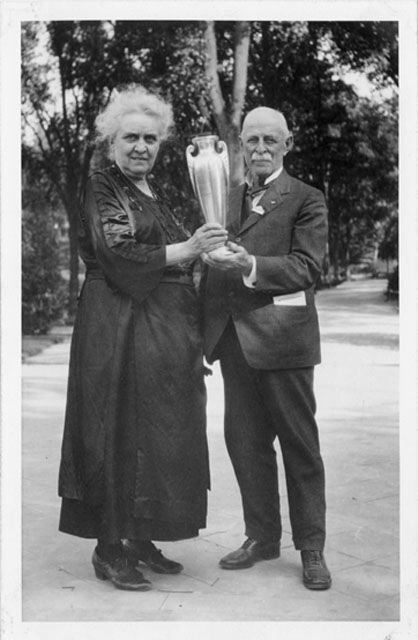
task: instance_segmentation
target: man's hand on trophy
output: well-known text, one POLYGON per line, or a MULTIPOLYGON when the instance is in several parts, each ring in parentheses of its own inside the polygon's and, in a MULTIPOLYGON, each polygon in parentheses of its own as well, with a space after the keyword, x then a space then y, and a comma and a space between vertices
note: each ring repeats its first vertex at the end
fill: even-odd
POLYGON ((202 255, 202 258, 205 263, 214 268, 221 270, 238 270, 242 275, 247 276, 250 274, 253 266, 253 260, 251 256, 244 247, 229 240, 226 245, 226 251, 221 253, 216 252, 209 255, 206 253, 202 255))
POLYGON ((206 223, 198 228, 193 235, 193 236, 187 241, 194 258, 203 253, 207 253, 224 246, 228 238, 228 232, 218 223, 206 223))

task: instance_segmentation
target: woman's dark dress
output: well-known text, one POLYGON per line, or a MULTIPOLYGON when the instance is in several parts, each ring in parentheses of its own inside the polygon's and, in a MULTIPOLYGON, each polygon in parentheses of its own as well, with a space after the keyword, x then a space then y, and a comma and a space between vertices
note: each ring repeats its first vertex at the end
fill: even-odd
POLYGON ((188 236, 161 198, 153 199, 141 193, 115 165, 94 175, 88 180, 82 219, 81 255, 86 265, 86 279, 80 296, 71 349, 67 405, 59 480, 59 495, 63 497, 59 530, 82 537, 99 537, 115 542, 122 538, 172 540, 193 537, 206 525, 207 495, 209 479, 205 416, 206 397, 196 294, 188 265, 166 268, 165 245, 185 240, 188 236))

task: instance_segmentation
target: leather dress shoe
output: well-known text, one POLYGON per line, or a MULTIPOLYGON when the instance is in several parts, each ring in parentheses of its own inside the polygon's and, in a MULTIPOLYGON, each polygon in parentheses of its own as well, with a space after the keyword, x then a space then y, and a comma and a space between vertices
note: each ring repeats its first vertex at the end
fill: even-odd
POLYGON ((259 542, 251 539, 247 539, 240 548, 226 555, 220 560, 219 565, 224 569, 240 569, 249 568, 256 562, 280 557, 280 542, 259 542))
POLYGON ((128 556, 134 564, 141 563, 145 564, 155 572, 162 574, 178 574, 183 570, 183 566, 179 563, 165 557, 160 550, 156 548, 154 544, 150 541, 141 541, 123 540, 124 548, 128 556))
POLYGON ((119 589, 135 591, 149 591, 152 587, 151 583, 139 572, 133 567, 127 556, 123 553, 118 557, 114 559, 108 560, 101 559, 95 550, 93 554, 92 561, 96 577, 101 580, 109 580, 119 589))
POLYGON ((317 590, 325 590, 330 588, 332 582, 330 573, 325 562, 322 552, 317 550, 302 550, 301 555, 303 567, 303 583, 308 589, 317 590))

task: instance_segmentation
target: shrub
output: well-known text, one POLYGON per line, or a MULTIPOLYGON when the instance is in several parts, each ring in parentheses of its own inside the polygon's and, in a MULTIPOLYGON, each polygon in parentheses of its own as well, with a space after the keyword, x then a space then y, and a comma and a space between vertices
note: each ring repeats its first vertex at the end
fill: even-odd
POLYGON ((52 216, 45 212, 24 210, 22 217, 22 329, 24 334, 41 334, 46 333, 53 323, 63 318, 67 304, 67 286, 61 275, 59 265, 59 246, 52 216))
POLYGON ((397 266, 388 277, 388 282, 387 286, 386 293, 387 298, 398 299, 399 295, 399 270, 397 266))

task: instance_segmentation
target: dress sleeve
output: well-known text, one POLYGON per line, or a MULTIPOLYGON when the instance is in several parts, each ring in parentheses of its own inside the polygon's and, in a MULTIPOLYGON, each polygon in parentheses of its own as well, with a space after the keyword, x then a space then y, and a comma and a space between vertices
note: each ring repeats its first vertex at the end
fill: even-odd
POLYGON ((88 181, 86 188, 84 202, 84 214, 91 231, 93 245, 97 260, 109 284, 118 290, 130 296, 138 302, 142 302, 159 283, 166 264, 165 244, 162 237, 160 244, 143 243, 133 227, 128 205, 124 203, 122 198, 113 184, 104 174, 95 174, 88 181))

